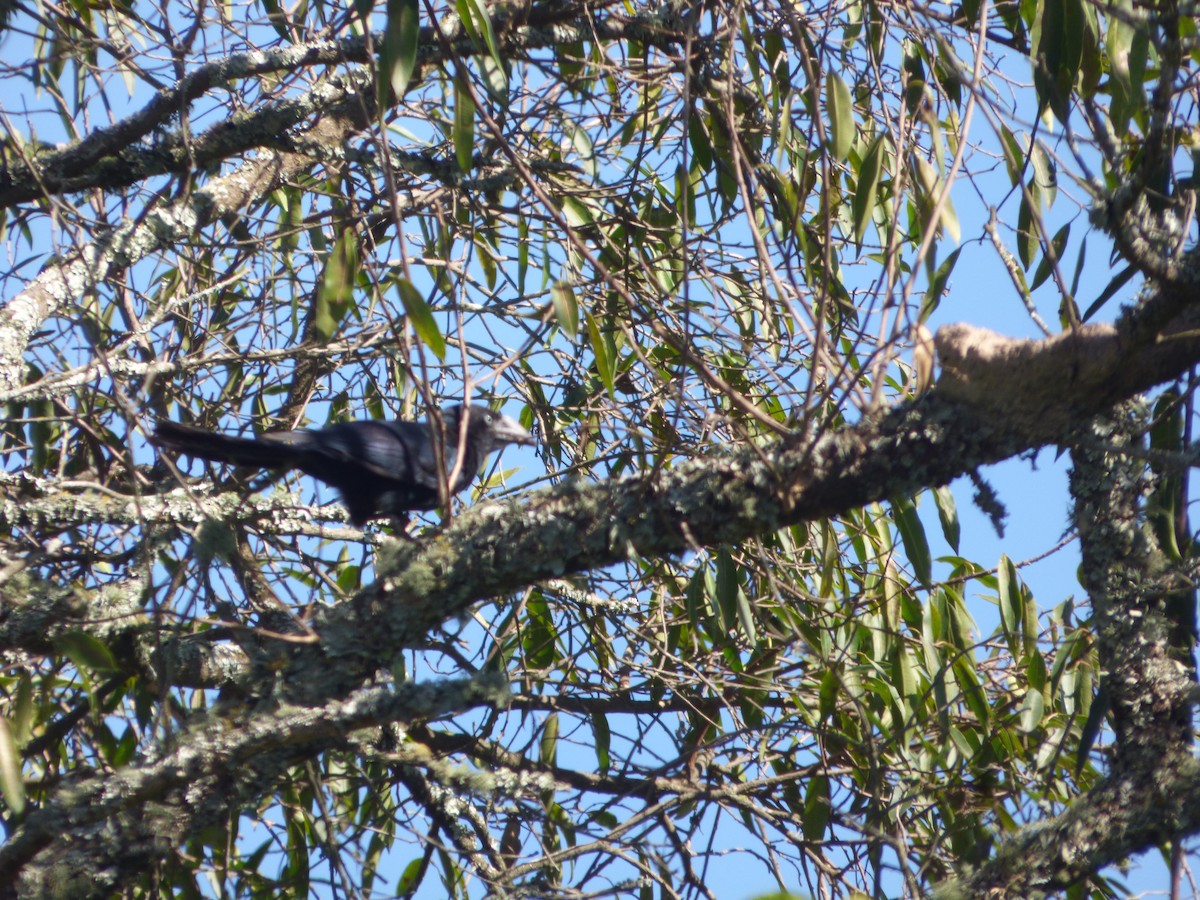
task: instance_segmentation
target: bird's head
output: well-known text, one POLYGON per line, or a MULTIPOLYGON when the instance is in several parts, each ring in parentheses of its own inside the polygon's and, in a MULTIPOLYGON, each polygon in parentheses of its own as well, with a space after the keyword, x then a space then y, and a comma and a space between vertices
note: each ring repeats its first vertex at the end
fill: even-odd
MULTIPOLYGON (((468 435, 469 439, 474 439, 476 435, 487 440, 493 449, 509 443, 528 445, 535 443, 533 436, 515 420, 491 409, 484 404, 472 404, 469 408, 468 435)), ((446 432, 450 441, 454 440, 461 424, 463 407, 459 404, 443 409, 443 416, 446 432)))

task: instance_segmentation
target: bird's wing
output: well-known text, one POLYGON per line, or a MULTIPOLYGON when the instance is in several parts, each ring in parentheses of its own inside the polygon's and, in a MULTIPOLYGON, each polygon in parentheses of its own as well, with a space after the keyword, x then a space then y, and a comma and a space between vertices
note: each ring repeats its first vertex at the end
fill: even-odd
MULTIPOLYGON (((439 469, 427 423, 407 421, 356 421, 336 424, 319 430, 263 436, 283 441, 302 450, 302 458, 296 464, 310 474, 336 485, 346 480, 348 473, 365 474, 425 490, 438 491, 439 469)), ((444 449, 447 470, 452 470, 455 457, 457 437, 448 435, 444 449)))

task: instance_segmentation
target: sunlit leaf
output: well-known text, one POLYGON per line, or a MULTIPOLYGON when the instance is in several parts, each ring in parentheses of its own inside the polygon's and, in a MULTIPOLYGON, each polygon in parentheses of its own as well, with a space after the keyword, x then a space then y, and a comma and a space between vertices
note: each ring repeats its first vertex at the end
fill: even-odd
POLYGON ((1019 728, 1026 733, 1032 732, 1041 725, 1044 713, 1045 702, 1041 692, 1036 690, 1030 690, 1026 695, 1025 700, 1021 708, 1019 719, 1019 728))
POLYGON ((1128 132, 1129 121, 1143 109, 1145 101, 1143 82, 1150 55, 1150 44, 1147 26, 1133 23, 1133 5, 1131 0, 1118 0, 1115 15, 1107 17, 1106 54, 1110 62, 1112 102, 1110 108, 1110 120, 1115 136, 1124 137, 1128 132))
POLYGON ((610 754, 611 734, 607 718, 601 713, 596 713, 591 718, 598 770, 603 774, 609 770, 611 762, 610 754))
POLYGON ((106 645, 94 636, 86 632, 77 630, 67 632, 56 638, 56 645, 78 666, 92 671, 104 673, 119 671, 119 667, 112 653, 106 645))
POLYGON ((475 108, 474 101, 465 81, 458 77, 455 81, 455 95, 453 141, 456 157, 460 170, 465 173, 470 171, 473 165, 475 108))
POLYGON ((847 158, 854 141, 856 132, 851 95, 849 88, 843 80, 834 72, 827 72, 826 77, 826 109, 829 117, 828 128, 831 140, 830 149, 835 159, 842 160, 847 158))
POLYGON ((589 313, 585 313, 585 320, 599 376, 610 396, 615 396, 615 372, 616 362, 614 350, 610 344, 606 335, 602 334, 595 318, 589 313))
POLYGON ((578 333, 579 321, 579 305, 573 289, 570 284, 563 281, 558 281, 551 287, 551 300, 556 319, 560 326, 569 337, 574 339, 578 333))
POLYGON ((744 590, 739 587, 735 597, 737 617, 743 633, 749 644, 753 645, 758 643, 757 627, 755 623, 753 610, 749 599, 744 590))
POLYGON ((1050 209, 1053 205, 1057 195, 1057 167, 1053 159, 1039 141, 1035 141, 1030 150, 1030 161, 1032 165, 1038 197, 1044 204, 1044 209, 1050 209))
POLYGON ((808 841, 818 842, 822 840, 829 822, 832 809, 829 780, 823 774, 810 778, 805 796, 802 824, 803 834, 808 841))
POLYGON ((382 42, 379 64, 379 83, 380 105, 385 108, 390 107, 395 100, 403 96, 411 80, 417 64, 420 34, 419 0, 387 0, 387 20, 382 42))
POLYGON ((395 891, 396 895, 401 897, 412 894, 421 883, 422 875, 426 868, 424 860, 418 856, 406 865, 397 883, 395 891))
POLYGON ((960 525, 955 500, 951 489, 947 486, 942 486, 934 489, 933 494, 944 536, 955 553, 959 553, 960 525))
POLYGON ((27 800, 22 770, 22 763, 20 753, 7 719, 0 717, 0 794, 11 811, 18 816, 24 812, 27 800))
POLYGON ((1015 186, 1022 182, 1025 162, 1025 154, 1015 135, 1007 126, 1001 125, 1000 130, 1001 147, 1004 157, 1011 184, 1015 186))
POLYGON ((871 221, 877 200, 877 191, 882 167, 884 139, 881 135, 873 141, 863 159, 858 175, 858 182, 852 202, 852 213, 854 221, 854 232, 856 243, 861 244, 868 225, 871 221))
POLYGON ((422 341, 439 360, 445 358, 445 343, 444 338, 435 320, 431 309, 415 286, 406 277, 400 276, 396 279, 397 290, 411 325, 422 341))
POLYGON ((22 671, 19 676, 15 700, 12 707, 11 726, 14 738, 22 746, 31 737, 34 718, 33 689, 32 677, 28 671, 22 671))
POLYGON ((1043 254, 1030 285, 1030 290, 1034 290, 1047 280, 1054 270, 1055 266, 1062 260, 1068 242, 1070 230, 1070 222, 1062 226, 1051 240, 1049 252, 1043 254))
POLYGON ((542 765, 551 766, 555 764, 557 756, 559 729, 559 719, 557 713, 552 712, 547 715, 544 722, 539 743, 539 760, 542 765))
POLYGON ((1018 213, 1018 228, 1017 233, 1018 255, 1026 271, 1030 267, 1039 247, 1038 234, 1028 197, 1022 195, 1018 213))
POLYGON ((905 554, 918 579, 924 586, 929 587, 932 580, 932 559, 926 535, 912 498, 904 496, 891 499, 892 517, 897 527, 905 550, 905 554))
POLYGON ((504 61, 501 55, 501 50, 487 7, 479 0, 458 0, 458 7, 460 15, 465 23, 469 25, 469 30, 476 39, 482 39, 485 48, 495 64, 500 68, 504 68, 504 61))
POLYGON ((335 335, 352 304, 360 263, 357 237, 349 227, 341 231, 333 247, 326 256, 322 279, 314 298, 313 326, 319 340, 327 341, 335 335))
POLYGON ((997 593, 1002 627, 1012 655, 1019 658, 1020 652, 1020 629, 1022 617, 1022 606, 1020 586, 1015 567, 1010 559, 1006 555, 1002 555, 997 569, 997 593))

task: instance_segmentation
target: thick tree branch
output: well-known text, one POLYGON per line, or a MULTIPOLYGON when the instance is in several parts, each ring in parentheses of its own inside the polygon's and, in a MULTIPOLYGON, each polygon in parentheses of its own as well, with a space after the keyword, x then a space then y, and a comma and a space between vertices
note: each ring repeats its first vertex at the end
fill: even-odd
POLYGON ((145 872, 147 865, 171 853, 190 829, 220 822, 233 804, 259 796, 295 760, 343 744, 347 732, 366 726, 417 718, 431 718, 480 706, 501 706, 507 697, 506 687, 481 679, 389 688, 370 688, 319 709, 276 705, 240 720, 210 719, 179 736, 162 756, 115 772, 83 777, 59 789, 52 800, 27 817, 0 849, 0 885, 9 886, 2 896, 105 896, 145 872), (114 828, 95 828, 95 823, 108 820, 114 828))
MULTIPOLYGON (((195 237, 206 226, 222 217, 233 215, 312 165, 312 160, 304 154, 269 152, 187 195, 183 200, 152 209, 136 220, 128 220, 71 255, 53 262, 0 310, 0 394, 14 390, 21 385, 27 343, 38 327, 68 302, 155 251, 195 237)), ((323 109, 325 114, 301 136, 304 141, 335 146, 368 123, 369 105, 363 100, 370 79, 364 71, 329 81, 308 96, 313 109, 323 109)))
POLYGON ((959 475, 1030 449, 1064 443, 1098 411, 1180 375, 1200 359, 1200 304, 1186 307, 1159 336, 1128 325, 1088 327, 1045 341, 1016 341, 962 325, 941 330, 937 339, 945 371, 937 389, 918 401, 812 441, 788 439, 765 453, 753 448, 686 462, 658 474, 597 484, 570 482, 518 502, 473 508, 441 534, 417 546, 400 548, 396 560, 381 567, 385 576, 347 606, 325 611, 314 626, 323 637, 322 650, 340 661, 339 671, 349 674, 357 667, 340 665, 349 659, 376 660, 386 647, 407 646, 448 615, 462 614, 478 598, 506 593, 540 580, 610 565, 635 555, 658 556, 733 542, 792 524, 826 517, 920 487, 945 484, 959 475))
POLYGON ((994 858, 972 875, 942 886, 935 894, 936 900, 964 900, 983 897, 1030 898, 1070 885, 1087 874, 1097 872, 1135 852, 1200 832, 1200 761, 1191 758, 1166 761, 1148 782, 1144 774, 1125 773, 1105 780, 1075 802, 1061 815, 1025 828, 1016 839, 1003 843, 994 858))
POLYGON ((1190 648, 1173 645, 1172 596, 1183 591, 1187 603, 1195 604, 1194 590, 1167 562, 1141 510, 1146 483, 1145 465, 1138 455, 1120 451, 1139 446, 1146 427, 1144 412, 1123 408, 1116 416, 1099 418, 1088 430, 1086 442, 1074 448, 1071 486, 1083 557, 1081 569, 1092 604, 1106 694, 1110 699, 1115 740, 1111 774, 1059 816, 1025 830, 1018 838, 1002 846, 995 857, 959 882, 948 884, 939 897, 1029 897, 1068 887, 1128 855, 1200 831, 1200 762, 1192 756, 1191 724, 1196 688, 1190 664, 1190 648))
MULTIPOLYGON (((1038 342, 1019 342, 961 327, 943 330, 938 341, 946 368, 938 387, 918 401, 814 439, 786 438, 772 448, 742 448, 646 475, 599 483, 568 482, 518 501, 474 506, 439 534, 417 544, 397 545, 379 558, 379 581, 342 606, 318 608, 311 623, 319 642, 294 645, 280 680, 290 703, 301 702, 305 712, 257 711, 239 725, 239 738, 229 739, 222 721, 197 727, 174 753, 189 754, 189 765, 170 768, 155 760, 120 773, 123 781, 154 782, 160 801, 172 806, 176 837, 208 820, 209 807, 185 804, 186 783, 213 783, 263 747, 306 745, 343 727, 338 697, 350 697, 400 650, 420 643, 431 627, 468 609, 477 599, 502 595, 535 582, 618 563, 633 555, 662 556, 702 545, 720 545, 859 507, 896 493, 944 483, 977 467, 1043 445, 1069 442, 1097 411, 1179 375, 1200 360, 1200 308, 1164 290, 1146 299, 1146 304, 1174 304, 1177 312, 1161 333, 1150 333, 1131 316, 1115 327, 1082 328, 1070 335, 1038 342), (211 747, 213 752, 195 753, 191 746, 211 747)), ((130 807, 104 802, 110 776, 84 778, 19 829, 0 856, 0 881, 41 851, 66 858, 56 835, 68 810, 95 809, 92 820, 109 815, 114 835, 134 827, 116 813, 130 807)), ((130 840, 88 844, 85 866, 82 845, 70 856, 76 869, 109 872, 130 840)), ((1180 809, 1176 824, 1193 829, 1195 811, 1180 809)), ((1174 777, 1185 782, 1196 775, 1181 762, 1174 777)), ((140 787, 126 797, 145 795, 140 787)))
MULTIPOLYGON (((232 87, 243 80, 315 66, 365 65, 371 62, 371 50, 380 46, 384 36, 380 34, 309 42, 287 47, 233 54, 200 67, 170 87, 160 90, 141 110, 64 148, 38 151, 24 158, 9 153, 0 166, 0 210, 43 197, 97 188, 117 190, 156 176, 201 169, 261 147, 303 153, 304 137, 293 137, 293 130, 326 108, 328 87, 343 80, 333 75, 307 95, 267 103, 218 123, 196 137, 163 128, 213 89, 232 87)), ((524 23, 502 15, 495 24, 505 53, 514 55, 586 37, 660 39, 675 34, 663 26, 658 12, 637 16, 614 16, 593 22, 592 18, 604 4, 546 4, 523 14, 524 23)), ((457 17, 451 16, 438 27, 422 27, 418 44, 422 48, 413 81, 420 81, 429 70, 444 65, 451 56, 470 56, 475 50, 457 17)), ((367 69, 356 69, 348 80, 360 83, 367 75, 367 69)), ((373 81, 362 98, 373 96, 373 81)))

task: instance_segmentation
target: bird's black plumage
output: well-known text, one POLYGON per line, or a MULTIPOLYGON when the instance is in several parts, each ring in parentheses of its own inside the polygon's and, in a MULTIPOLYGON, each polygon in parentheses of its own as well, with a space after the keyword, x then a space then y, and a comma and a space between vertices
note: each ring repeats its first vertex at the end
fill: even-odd
POLYGON ((263 469, 298 469, 338 489, 356 526, 383 516, 404 517, 409 511, 434 509, 439 503, 439 483, 454 477, 447 490, 452 495, 468 486, 486 455, 508 443, 530 444, 533 437, 517 422, 480 404, 467 407, 465 433, 462 429, 464 406, 454 405, 442 409, 441 467, 430 426, 428 422, 367 420, 333 424, 324 428, 262 434, 254 437, 233 436, 167 421, 157 422, 153 441, 158 446, 198 458, 263 469), (460 466, 458 456, 460 445, 463 452, 460 466))

